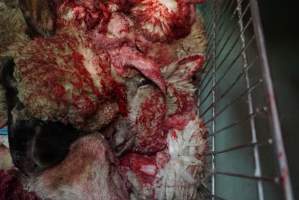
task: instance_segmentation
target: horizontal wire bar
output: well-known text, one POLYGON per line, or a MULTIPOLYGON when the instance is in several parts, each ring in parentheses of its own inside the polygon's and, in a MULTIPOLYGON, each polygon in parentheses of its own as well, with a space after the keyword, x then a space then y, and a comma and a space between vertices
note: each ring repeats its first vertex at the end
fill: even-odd
MULTIPOLYGON (((222 21, 216 21, 216 30, 221 30, 223 25, 225 24, 224 21, 225 23, 225 19, 223 16, 222 18, 220 14, 219 16, 220 20, 221 18, 223 23, 220 24, 220 26, 218 26, 218 23, 222 21)), ((210 35, 213 35, 209 33, 211 33, 211 30, 210 30, 213 26, 209 27, 208 26, 208 30, 207 28, 206 31, 208 34, 207 33, 208 39, 207 37, 207 42, 210 43, 211 41, 210 35)), ((231 16, 229 21, 231 21, 234 17, 236 14, 237 8, 232 12, 232 16, 231 16)), ((207 52, 211 52, 210 51, 212 47, 212 45, 209 45, 207 51, 207 52)), ((232 4, 235 1, 231 1, 232 4)), ((230 6, 231 7, 233 4, 230 5, 230 6)), ((230 29, 225 29, 228 30, 230 29)))
POLYGON ((224 91, 220 96, 218 100, 218 102, 228 94, 237 84, 246 73, 246 71, 248 72, 256 63, 258 59, 258 57, 257 55, 254 59, 254 61, 250 64, 248 66, 245 71, 245 69, 244 69, 239 73, 235 79, 225 91, 224 89, 224 91))
MULTIPOLYGON (((223 64, 229 56, 233 51, 233 50, 238 43, 240 39, 239 36, 234 42, 230 49, 226 54, 216 69, 217 72, 221 67, 222 69, 223 64)), ((247 44, 245 48, 240 49, 240 50, 239 54, 234 58, 237 59, 238 59, 241 54, 242 56, 242 52, 247 49, 249 45, 247 44)), ((203 77, 200 83, 201 84, 203 84, 208 74, 209 74, 210 70, 208 70, 207 75, 203 77)), ((205 89, 211 80, 211 77, 205 84, 203 88, 204 88, 203 90, 205 89)), ((247 28, 248 28, 251 21, 252 20, 250 20, 244 29, 245 32, 247 28)), ((251 39, 252 40, 256 37, 253 35, 250 39, 250 43, 252 42, 251 39)), ((222 54, 220 53, 218 54, 217 54, 215 59, 216 59, 222 54)), ((221 52, 223 51, 218 51, 221 52)))
POLYGON ((213 57, 215 56, 211 55, 208 51, 206 55, 207 59, 206 58, 207 61, 204 66, 204 71, 203 71, 205 74, 208 67, 211 68, 208 66, 213 66, 213 65, 210 61, 215 58, 213 57))
MULTIPOLYGON (((212 43, 211 40, 213 39, 214 40, 212 33, 211 35, 207 35, 206 40, 207 40, 207 44, 211 44, 212 43)), ((210 53, 213 49, 211 46, 213 45, 208 45, 207 49, 206 50, 206 55, 210 54, 210 53)), ((209 62, 211 60, 208 60, 208 64, 209 62)))
MULTIPOLYGON (((228 0, 225 6, 223 10, 222 8, 222 10, 219 14, 219 18, 215 20, 223 19, 224 18, 220 16, 222 16, 228 11, 229 11, 232 6, 233 6, 234 0, 230 0, 229 2, 228 0)), ((216 23, 219 23, 221 21, 216 21, 216 23)), ((223 7, 223 5, 220 6, 223 7)))
POLYGON ((207 155, 215 155, 213 156, 217 155, 230 152, 233 151, 234 151, 246 148, 252 147, 259 144, 257 142, 255 143, 251 143, 253 142, 246 144, 242 144, 238 145, 228 148, 227 148, 223 150, 215 151, 211 151, 206 154, 207 155))
MULTIPOLYGON (((215 20, 209 20, 211 21, 207 24, 207 28, 205 29, 208 34, 207 35, 208 39, 207 37, 208 44, 209 43, 211 42, 210 38, 211 40, 210 36, 211 34, 209 33, 213 32, 211 30, 213 27, 214 23, 216 23, 216 27, 215 27, 218 31, 218 29, 220 30, 225 21, 224 19, 226 18, 222 17, 221 17, 226 11, 224 12, 219 15, 218 16, 219 17, 217 20, 217 17, 217 16, 216 16, 212 16, 216 18, 215 20), (217 21, 220 19, 221 19, 223 23, 220 24, 222 25, 218 28, 217 29, 217 24, 221 21, 217 21)), ((209 45, 207 52, 209 52, 213 45, 209 45)), ((232 6, 234 1, 232 0, 228 10, 229 10, 231 6, 232 6)), ((231 17, 232 18, 233 18, 235 14, 234 15, 235 11, 231 17)), ((211 18, 213 19, 215 18, 211 18)))
MULTIPOLYGON (((212 57, 210 54, 213 49, 211 47, 210 49, 210 44, 205 52, 206 55, 212 57)), ((204 64, 206 65, 210 65, 210 60, 209 60, 204 64)))
MULTIPOLYGON (((246 72, 243 69, 242 71, 228 88, 224 91, 216 101, 217 102, 221 101, 231 90, 236 84, 237 86, 238 81, 242 79, 240 78, 244 75, 245 75, 246 72)), ((206 112, 208 112, 209 108, 210 110, 212 105, 210 104, 203 112, 198 115, 201 116, 201 117, 205 115, 206 112)), ((248 66, 248 70, 249 69, 253 66, 253 64, 256 62, 253 62, 252 65, 248 66)), ((199 103, 201 104, 205 103, 203 102, 199 103)))
MULTIPOLYGON (((204 198, 206 199, 208 195, 209 200, 212 197, 216 198, 214 199, 224 200, 225 200, 225 199, 217 195, 213 195, 211 190, 204 184, 201 184, 198 188, 198 192, 201 192, 199 193, 204 194, 204 198)), ((215 175, 214 173, 209 172, 209 175, 207 176, 215 175)))
MULTIPOLYGON (((225 77, 232 68, 233 70, 233 67, 234 65, 242 54, 243 51, 247 51, 246 50, 250 45, 253 42, 254 38, 253 36, 251 39, 246 46, 246 47, 241 49, 241 50, 228 66, 230 67, 227 67, 224 73, 223 72, 221 78, 218 79, 216 83, 213 87, 203 99, 202 102, 203 104, 211 93, 212 90, 216 88, 225 77)), ((200 90, 201 92, 201 94, 205 91, 206 85, 204 88, 200 90)))
MULTIPOLYGON (((224 21, 225 23, 225 19, 224 17, 220 18, 223 19, 223 23, 219 24, 221 25, 219 27, 217 22, 216 25, 216 30, 220 30, 219 31, 221 30, 223 25, 225 24, 224 21)), ((231 16, 230 17, 229 21, 233 21, 231 20, 234 19, 235 16, 237 12, 236 13, 237 9, 236 7, 234 11, 233 11, 231 16)), ((223 35, 225 35, 226 34, 229 29, 230 31, 230 26, 226 26, 228 27, 225 29, 223 30, 225 30, 223 35)), ((211 30, 206 31, 208 32, 208 36, 207 40, 208 38, 207 42, 209 43, 211 42, 210 39, 209 35, 210 31, 211 30)), ((207 50, 208 53, 212 47, 212 45, 209 45, 208 49, 207 50)), ((216 40, 216 44, 217 43, 222 39, 224 39, 222 38, 218 40, 216 40)), ((234 26, 234 29, 238 27, 236 26, 234 26)), ((230 38, 230 37, 231 36, 227 37, 230 38)), ((210 35, 212 35, 211 33, 210 35)))
MULTIPOLYGON (((225 22, 228 22, 226 21, 231 22, 233 20, 236 15, 237 11, 237 6, 235 9, 234 8, 230 17, 229 15, 229 20, 227 20, 223 15, 222 18, 223 19, 221 24, 218 26, 217 24, 217 30, 219 30, 219 33, 217 33, 221 35, 220 29, 221 31, 223 26, 224 26, 225 22)), ((229 29, 223 29, 227 31, 229 29)))
MULTIPOLYGON (((242 21, 244 16, 245 16, 246 12, 249 11, 249 4, 248 2, 246 10, 244 10, 245 12, 240 16, 236 22, 238 23, 238 22, 242 21)), ((238 8, 236 6, 236 9, 235 9, 233 14, 231 18, 230 19, 231 22, 233 20, 238 8)), ((229 30, 230 26, 227 26, 227 27, 224 32, 223 35, 225 35, 229 30)), ((223 38, 218 38, 220 39, 216 42, 219 43, 220 43, 221 40, 223 40, 223 38)), ((234 28, 238 28, 237 24, 236 26, 235 24, 234 28)))
MULTIPOLYGON (((231 46, 229 50, 225 55, 221 62, 217 65, 220 66, 226 61, 226 60, 235 47, 238 43, 240 39, 238 36, 231 46)), ((224 49, 227 45, 228 41, 231 39, 232 35, 233 34, 235 30, 239 30, 238 29, 234 29, 231 34, 225 42, 219 51, 218 55, 217 53, 215 58, 217 61, 217 58, 221 55, 224 50, 224 49)), ((250 19, 245 26, 242 32, 240 33, 245 33, 245 32, 249 26, 252 21, 252 19, 250 19)), ((254 38, 254 36, 251 37, 254 38)), ((242 51, 242 49, 239 50, 242 51)))
MULTIPOLYGON (((229 36, 228 36, 225 42, 226 43, 222 45, 221 49, 222 49, 226 46, 224 45, 228 43, 227 42, 231 39, 231 37, 235 30, 236 31, 237 29, 235 28, 231 30, 233 31, 229 36)), ((212 65, 209 69, 209 70, 206 71, 209 73, 206 73, 206 76, 209 75, 210 70, 211 72, 212 65)), ((211 49, 212 51, 212 48, 208 48, 207 51, 207 55, 210 51, 211 49)), ((217 55, 216 53, 215 59, 219 57, 218 56, 221 54, 219 53, 217 55)), ((211 60, 208 60, 207 62, 207 66, 209 64, 211 60)), ((202 83, 205 79, 205 75, 202 80, 202 83)), ((221 50, 218 52, 223 52, 221 50)))
POLYGON ((236 121, 232 123, 217 130, 213 133, 209 134, 208 137, 213 137, 225 131, 226 130, 230 129, 237 126, 238 125, 243 123, 247 121, 252 117, 254 117, 258 114, 256 111, 255 113, 251 113, 249 114, 244 118, 240 120, 236 120, 236 121))
MULTIPOLYGON (((221 46, 221 50, 219 50, 220 53, 216 54, 215 59, 219 58, 218 57, 221 53, 222 51, 225 47, 227 43, 231 38, 232 34, 233 36, 234 31, 238 30, 235 28, 233 28, 231 33, 230 34, 226 39, 224 44, 221 46)), ((209 73, 210 72, 212 67, 210 67, 209 70, 207 70, 206 76, 210 74, 209 73)), ((207 66, 209 64, 210 60, 208 60, 207 62, 207 66)), ((205 79, 205 75, 202 80, 202 83, 205 79)), ((208 53, 210 49, 208 49, 207 51, 208 53)))
POLYGON ((211 156, 211 155, 215 156, 217 155, 226 153, 242 149, 246 148, 250 148, 251 146, 251 148, 255 146, 263 146, 272 145, 271 139, 270 139, 266 142, 262 143, 256 142, 252 142, 244 144, 237 145, 229 148, 223 149, 225 150, 211 151, 206 153, 205 155, 207 156, 211 156))
MULTIPOLYGON (((225 199, 216 195, 213 195, 212 193, 207 187, 203 186, 201 188, 205 187, 204 188, 204 192, 203 190, 204 193, 206 198, 206 195, 210 198, 214 197, 214 199, 222 200, 226 200, 225 199)), ((198 191, 201 192, 202 192, 202 191, 198 191)))
POLYGON ((228 172, 214 171, 216 172, 211 172, 217 175, 222 175, 235 177, 242 178, 250 179, 254 180, 258 180, 270 182, 277 183, 275 184, 279 183, 279 177, 274 177, 258 176, 249 175, 234 173, 228 172))
MULTIPOLYGON (((211 18, 207 24, 206 22, 206 27, 205 29, 207 33, 210 33, 212 28, 215 23, 217 24, 217 23, 221 21, 217 21, 224 18, 219 17, 227 11, 222 10, 224 11, 223 12, 219 14, 218 15, 217 11, 215 15, 210 15, 213 16, 213 19, 211 16, 211 18)), ((235 1, 231 0, 231 3, 235 1)))
POLYGON ((213 34, 212 33, 213 23, 215 16, 213 15, 212 14, 210 22, 207 24, 206 25, 206 30, 205 28, 207 39, 207 43, 210 43, 211 41, 211 37, 213 34))
MULTIPOLYGON (((208 32, 208 36, 213 35, 212 30, 212 29, 216 27, 214 27, 215 23, 217 24, 218 20, 223 18, 220 18, 220 16, 222 15, 214 12, 212 13, 216 13, 210 16, 212 16, 208 23, 206 23, 205 30, 207 34, 208 32)), ((207 41, 210 42, 210 40, 207 41)))
MULTIPOLYGON (((235 26, 231 29, 226 29, 224 36, 226 34, 228 30, 232 30, 231 31, 223 44, 220 49, 218 54, 217 54, 215 59, 216 59, 220 56, 227 44, 230 40, 233 34, 237 29, 238 31, 238 26, 235 26)), ((250 18, 246 24, 244 28, 244 33, 247 28, 248 28, 252 21, 252 17, 250 17, 250 18)), ((201 82, 203 82, 205 78, 205 76, 204 76, 201 82)), ((216 42, 219 42, 221 40, 222 40, 224 39, 223 38, 219 39, 220 40, 216 42)), ((238 21, 242 20, 243 15, 238 21)), ((209 51, 209 47, 207 51, 208 53, 209 51)), ((237 39, 239 40, 240 38, 238 37, 237 39)), ((209 61, 209 59, 207 63, 208 65, 209 61)), ((210 73, 205 73, 207 74, 206 76, 210 73)), ((207 71, 210 72, 210 69, 207 71)), ((228 27, 230 27, 229 25, 228 27)), ((212 68, 211 66, 210 68, 212 68)))
MULTIPOLYGON (((217 102, 219 103, 237 84, 246 73, 247 72, 243 69, 237 76, 234 81, 230 84, 230 86, 226 88, 222 94, 220 95, 219 96, 216 101, 217 102)), ((255 58, 254 62, 252 62, 247 68, 246 67, 247 71, 252 68, 255 63, 258 60, 256 59, 255 58)), ((211 92, 209 92, 205 97, 200 103, 202 105, 203 105, 208 97, 209 97, 210 93, 211 92)), ((211 91, 216 88, 215 86, 217 86, 220 82, 219 83, 215 83, 217 84, 210 90, 211 91)), ((209 109, 209 105, 208 108, 202 113, 204 113, 209 109)), ((202 115, 204 114, 199 114, 202 115)))
MULTIPOLYGON (((221 47, 218 54, 217 53, 216 58, 218 58, 221 54, 221 52, 223 52, 232 36, 236 30, 238 30, 237 26, 234 26, 234 27, 231 31, 229 35, 221 47)), ((252 18, 250 18, 245 25, 243 31, 240 33, 245 33, 245 32, 249 26, 252 22, 252 18)), ((241 17, 240 21, 242 19, 241 17)), ((239 40, 239 37, 238 38, 239 40)))
MULTIPOLYGON (((250 92, 251 92, 256 88, 258 88, 256 87, 264 81, 261 78, 260 80, 256 82, 253 86, 247 89, 240 95, 234 99, 220 110, 220 111, 216 113, 215 117, 213 117, 206 121, 205 124, 209 124, 210 122, 214 120, 220 115, 227 109, 235 103, 239 101, 243 97, 250 92)), ((203 116, 204 115, 200 115, 201 119, 203 116)))
MULTIPOLYGON (((249 11, 250 5, 249 1, 246 5, 245 9, 243 9, 241 13, 241 17, 243 18, 247 12, 247 11, 251 12, 249 11)), ((242 3, 241 1, 240 3, 242 3)))

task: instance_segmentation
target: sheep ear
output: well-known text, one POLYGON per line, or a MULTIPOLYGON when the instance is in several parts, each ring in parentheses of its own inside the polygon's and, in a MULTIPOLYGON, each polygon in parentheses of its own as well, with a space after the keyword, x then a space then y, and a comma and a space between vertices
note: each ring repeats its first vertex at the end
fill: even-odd
POLYGON ((172 82, 176 81, 177 82, 181 81, 185 81, 189 82, 196 73, 200 71, 203 67, 204 61, 205 61, 205 57, 203 55, 199 54, 194 54, 196 55, 192 55, 184 57, 174 62, 167 66, 162 69, 162 73, 164 77, 168 82, 172 82))
POLYGON ((49 0, 19 0, 19 5, 21 9, 26 22, 27 22, 28 28, 28 33, 31 37, 40 36, 46 37, 54 34, 55 30, 56 15, 54 9, 54 4, 49 0))
POLYGON ((163 68, 162 73, 167 83, 167 95, 166 95, 168 110, 168 115, 171 115, 177 112, 183 112, 178 108, 183 107, 187 108, 194 103, 194 94, 196 90, 194 83, 194 78, 197 73, 203 68, 204 61, 204 57, 200 54, 197 54, 184 57, 163 68))
POLYGON ((163 93, 167 92, 166 91, 166 87, 164 78, 162 77, 160 69, 152 59, 145 58, 143 54, 129 47, 123 47, 116 51, 114 52, 114 56, 119 58, 113 60, 113 65, 121 72, 126 66, 130 66, 136 69, 143 74, 146 78, 150 80, 158 86, 163 93))

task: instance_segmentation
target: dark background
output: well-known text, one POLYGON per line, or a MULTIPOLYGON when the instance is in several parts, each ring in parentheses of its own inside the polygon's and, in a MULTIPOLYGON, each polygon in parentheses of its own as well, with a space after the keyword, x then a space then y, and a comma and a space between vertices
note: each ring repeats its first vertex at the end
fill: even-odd
POLYGON ((288 1, 274 0, 260 0, 259 3, 268 53, 274 84, 282 126, 283 135, 288 158, 289 165, 292 183, 293 183, 293 190, 295 194, 295 199, 299 199, 299 134, 298 130, 299 126, 299 11, 295 1, 287 0, 288 1))

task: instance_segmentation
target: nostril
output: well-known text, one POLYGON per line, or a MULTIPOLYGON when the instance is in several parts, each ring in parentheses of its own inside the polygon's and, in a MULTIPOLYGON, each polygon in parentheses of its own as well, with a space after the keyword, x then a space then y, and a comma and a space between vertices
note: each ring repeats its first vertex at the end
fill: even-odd
MULTIPOLYGON (((10 120, 9 125, 9 140, 12 158, 16 167, 20 169, 24 173, 28 175, 35 174, 40 172, 62 161, 66 156, 69 150, 69 148, 72 142, 77 139, 79 135, 76 129, 70 126, 57 122, 52 122, 39 120, 35 119, 25 120, 21 120, 17 117, 16 119, 10 120)), ((21 116, 20 111, 15 108, 14 107, 14 112, 16 112, 16 116, 21 116)))
POLYGON ((52 166, 62 161, 66 156, 72 143, 79 137, 78 131, 71 126, 67 125, 57 122, 41 122, 41 126, 35 129, 36 135, 34 139, 34 144, 33 149, 32 156, 38 165, 43 168, 47 168, 52 166))

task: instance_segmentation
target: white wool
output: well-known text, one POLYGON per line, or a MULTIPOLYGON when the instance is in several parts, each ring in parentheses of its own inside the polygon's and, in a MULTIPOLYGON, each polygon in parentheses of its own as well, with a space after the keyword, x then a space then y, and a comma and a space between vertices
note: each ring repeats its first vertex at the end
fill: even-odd
POLYGON ((108 33, 110 33, 112 38, 118 37, 117 38, 125 37, 127 35, 127 31, 123 31, 127 28, 129 28, 129 26, 128 22, 130 22, 129 19, 122 15, 118 14, 112 14, 112 16, 108 24, 107 30, 108 28, 108 33))
POLYGON ((196 89, 195 89, 194 85, 193 85, 187 81, 183 80, 176 79, 174 78, 175 79, 170 79, 168 82, 176 86, 174 87, 176 88, 190 93, 194 93, 196 89))
POLYGON ((102 89, 101 86, 100 81, 101 83, 101 78, 99 75, 98 70, 100 69, 97 63, 96 56, 92 50, 90 48, 80 47, 78 51, 84 56, 84 66, 91 76, 93 82, 97 88, 101 90, 102 89))
POLYGON ((142 165, 140 169, 140 171, 141 171, 149 175, 155 175, 157 169, 155 165, 142 165))
POLYGON ((201 169, 203 164, 201 160, 197 159, 196 156, 201 153, 199 149, 204 149, 199 147, 206 145, 204 139, 200 138, 200 135, 202 131, 199 126, 199 120, 197 119, 188 123, 184 130, 180 131, 176 130, 176 137, 169 133, 167 140, 168 144, 168 148, 170 156, 170 160, 163 169, 159 171, 158 175, 158 180, 156 184, 156 198, 159 200, 186 199, 184 198, 193 199, 196 195, 196 189, 199 182, 198 177, 198 169, 201 169), (194 168, 195 172, 191 173, 189 168, 194 168))
POLYGON ((68 9, 66 13, 63 15, 63 19, 66 19, 64 20, 69 21, 73 19, 74 18, 74 14, 72 10, 70 9, 68 9))
POLYGON ((136 94, 131 101, 132 102, 129 102, 130 111, 129 113, 129 117, 128 117, 131 122, 135 122, 137 118, 140 113, 140 106, 144 101, 145 98, 148 97, 148 96, 152 90, 152 87, 148 85, 143 86, 139 87, 136 93, 136 94))
MULTIPOLYGON (((84 137, 76 141, 72 146, 69 154, 65 161, 61 163, 57 166, 44 172, 39 176, 32 177, 24 184, 27 188, 28 191, 34 191, 41 199, 64 200, 128 200, 128 195, 123 180, 115 166, 113 155, 106 143, 102 136, 98 134, 84 137), (65 176, 65 174, 58 174, 57 176, 52 172, 58 172, 54 170, 60 170, 59 166, 64 164, 68 166, 71 161, 78 156, 92 156, 89 158, 95 158, 92 162, 84 163, 83 164, 80 172, 73 177, 74 179, 65 176)), ((78 166, 74 165, 74 169, 69 169, 78 172, 78 166)))
POLYGON ((173 85, 176 89, 184 91, 193 94, 196 90, 194 86, 191 82, 191 78, 186 79, 186 74, 190 73, 194 68, 195 70, 198 63, 195 61, 190 61, 184 64, 180 64, 180 61, 189 57, 198 55, 202 56, 202 54, 190 54, 190 55, 172 63, 167 66, 164 67, 161 72, 164 78, 166 78, 168 83, 171 85, 173 85))
MULTIPOLYGON (((164 34, 161 26, 156 25, 151 23, 145 23, 144 25, 144 29, 146 29, 150 32, 154 32, 155 34, 159 34, 159 35, 161 38, 164 34)), ((160 18, 160 16, 157 16, 157 18, 160 18)), ((157 13, 156 15, 158 15, 157 13)))
POLYGON ((175 11, 177 10, 177 2, 174 0, 160 0, 161 5, 162 4, 170 10, 175 11))

